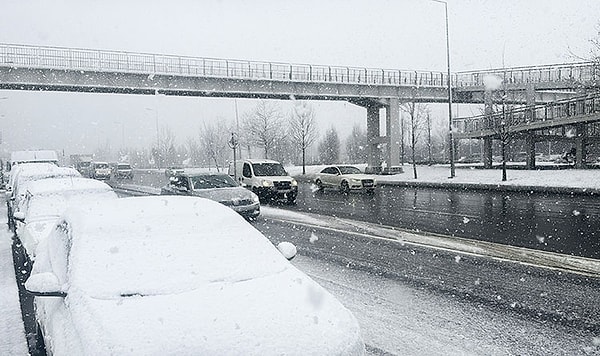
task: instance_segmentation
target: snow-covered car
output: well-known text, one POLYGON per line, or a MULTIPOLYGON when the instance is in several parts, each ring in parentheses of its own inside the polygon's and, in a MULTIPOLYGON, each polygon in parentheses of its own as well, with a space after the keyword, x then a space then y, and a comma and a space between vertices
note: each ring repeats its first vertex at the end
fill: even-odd
POLYGON ((113 170, 112 174, 113 178, 118 179, 133 179, 133 170, 130 164, 128 163, 117 163, 113 170))
POLYGON ((111 176, 112 170, 109 165, 108 162, 92 162, 90 167, 91 177, 92 179, 107 180, 111 178, 111 176))
POLYGON ((59 355, 318 355, 364 355, 365 348, 356 318, 336 298, 289 262, 282 254, 294 249, 283 241, 279 250, 246 220, 232 210, 209 199, 177 196, 126 197, 98 203, 93 211, 69 208, 46 239, 39 245, 38 255, 25 288, 35 296, 35 312, 48 353, 59 355))
POLYGON ((23 187, 27 185, 28 182, 48 178, 77 177, 81 177, 80 173, 75 170, 76 169, 65 167, 59 167, 51 163, 24 163, 13 167, 9 183, 6 194, 7 196, 8 214, 9 224, 13 223, 12 219, 14 211, 18 210, 24 195, 23 187))
POLYGON ((39 242, 46 237, 62 213, 71 204, 84 205, 91 201, 97 201, 103 199, 114 199, 118 198, 116 194, 111 187, 104 183, 96 180, 79 177, 69 178, 50 178, 27 182, 23 188, 25 194, 18 211, 13 212, 16 226, 16 232, 30 260, 34 260, 36 255, 36 248, 39 242))
POLYGON ((240 186, 233 178, 226 174, 222 173, 177 173, 169 179, 169 184, 161 188, 161 195, 184 195, 201 197, 211 199, 231 208, 243 216, 252 219, 258 217, 260 213, 260 204, 258 196, 250 191, 240 186))
POLYGON ((316 174, 315 183, 320 190, 327 188, 335 188, 345 193, 346 193, 352 190, 363 190, 369 192, 373 192, 376 187, 376 181, 373 176, 364 174, 359 168, 353 166, 341 165, 335 165, 326 167, 316 174))

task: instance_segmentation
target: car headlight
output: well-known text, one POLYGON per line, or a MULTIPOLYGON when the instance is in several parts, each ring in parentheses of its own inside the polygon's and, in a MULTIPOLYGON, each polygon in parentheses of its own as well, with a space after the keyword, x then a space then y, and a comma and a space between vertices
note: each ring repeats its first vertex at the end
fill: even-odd
POLYGON ((291 185, 293 186, 297 186, 298 184, 296 180, 294 179, 291 180, 291 185))
POLYGON ((254 204, 255 203, 259 203, 259 197, 255 194, 253 192, 252 197, 253 198, 251 198, 254 204))
POLYGON ((352 183, 359 183, 362 181, 359 179, 353 179, 355 178, 351 179, 352 183))
POLYGON ((269 187, 273 186, 273 182, 269 180, 263 180, 262 183, 263 187, 269 187))

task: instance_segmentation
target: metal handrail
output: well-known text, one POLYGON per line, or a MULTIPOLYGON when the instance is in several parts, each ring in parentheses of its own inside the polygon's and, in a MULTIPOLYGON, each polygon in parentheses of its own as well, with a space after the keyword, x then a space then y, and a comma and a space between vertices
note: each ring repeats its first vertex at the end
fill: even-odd
MULTIPOLYGON (((93 71, 139 73, 151 75, 167 75, 284 81, 340 83, 359 85, 413 86, 445 88, 447 75, 443 72, 433 71, 414 71, 368 68, 252 61, 141 53, 59 47, 0 44, 0 66, 51 69, 93 71)), ((600 75, 598 64, 593 62, 581 62, 577 63, 495 69, 478 71, 458 72, 451 75, 452 87, 484 86, 486 77, 493 76, 501 79, 506 78, 507 82, 516 84, 558 81, 583 82, 596 81, 600 75)))
MULTIPOLYGON (((458 133, 473 133, 488 130, 496 130, 502 125, 509 125, 513 130, 521 127, 525 129, 527 125, 540 122, 548 122, 548 126, 552 126, 553 120, 596 114, 600 114, 600 99, 600 93, 593 93, 572 98, 560 100, 546 104, 518 107, 520 108, 509 108, 504 112, 498 112, 488 115, 482 115, 465 118, 455 118, 453 121, 458 133)), ((556 122, 557 126, 562 123, 556 122)), ((600 121, 600 115, 597 117, 600 121)))
POLYGON ((0 66, 50 69, 137 73, 152 75, 166 75, 244 79, 311 82, 346 83, 360 85, 373 85, 446 87, 446 77, 443 72, 412 71, 351 67, 282 63, 195 57, 85 49, 57 47, 0 44, 0 66))

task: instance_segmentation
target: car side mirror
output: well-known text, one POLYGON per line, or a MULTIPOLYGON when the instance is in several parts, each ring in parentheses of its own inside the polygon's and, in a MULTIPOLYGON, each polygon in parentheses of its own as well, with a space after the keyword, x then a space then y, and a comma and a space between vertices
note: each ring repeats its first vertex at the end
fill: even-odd
POLYGON ((13 216, 14 220, 22 222, 26 221, 25 220, 25 213, 20 211, 17 211, 13 213, 13 216))
POLYGON ((33 274, 32 273, 25 283, 25 288, 27 292, 35 296, 40 297, 65 297, 67 294, 63 289, 59 282, 58 278, 54 273, 50 272, 45 272, 41 273, 33 274))
POLYGON ((297 249, 295 245, 289 242, 285 242, 278 243, 277 248, 280 252, 287 260, 291 261, 297 254, 297 249))

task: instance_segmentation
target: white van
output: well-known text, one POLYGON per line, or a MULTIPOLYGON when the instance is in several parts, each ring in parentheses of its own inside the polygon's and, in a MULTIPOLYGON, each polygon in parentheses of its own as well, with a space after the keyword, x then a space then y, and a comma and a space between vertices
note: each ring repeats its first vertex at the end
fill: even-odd
POLYGON ((281 163, 272 160, 262 159, 245 159, 236 162, 235 170, 232 162, 229 167, 229 175, 233 177, 243 186, 254 192, 262 200, 267 200, 284 199, 294 205, 298 192, 298 185, 296 180, 288 175, 281 163))

